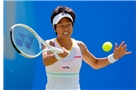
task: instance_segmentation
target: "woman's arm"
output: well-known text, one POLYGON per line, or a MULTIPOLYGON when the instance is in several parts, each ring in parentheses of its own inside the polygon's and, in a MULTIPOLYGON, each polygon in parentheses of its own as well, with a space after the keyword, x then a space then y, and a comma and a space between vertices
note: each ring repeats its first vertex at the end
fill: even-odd
MULTIPOLYGON (((42 55, 44 65, 47 66, 52 64, 56 62, 57 61, 59 61, 55 58, 55 54, 53 52, 49 51, 47 52, 43 52, 42 55)), ((54 46, 54 43, 50 41, 47 41, 45 42, 48 43, 49 42, 49 45, 54 46)), ((45 46, 43 46, 42 49, 44 50, 48 47, 45 46)))
MULTIPOLYGON (((63 52, 58 54, 56 54, 50 51, 46 52, 43 52, 42 54, 43 62, 45 66, 48 66, 53 64, 59 60, 64 58, 68 55, 68 51, 63 47, 63 52)), ((54 46, 55 47, 54 43, 51 41, 49 41, 49 45, 54 46)), ((48 47, 45 46, 43 46, 42 49, 44 50, 48 47)), ((46 43, 48 42, 47 40, 46 43)))
MULTIPOLYGON (((77 41, 79 42, 77 42, 82 52, 83 58, 84 61, 88 64, 95 69, 99 69, 104 67, 110 64, 108 57, 101 58, 97 58, 92 54, 90 52, 86 46, 83 42, 77 41)), ((126 44, 125 46, 123 41, 118 48, 117 44, 115 45, 114 52, 112 55, 113 58, 117 60, 123 56, 127 54, 130 54, 132 52, 126 52, 126 44)))

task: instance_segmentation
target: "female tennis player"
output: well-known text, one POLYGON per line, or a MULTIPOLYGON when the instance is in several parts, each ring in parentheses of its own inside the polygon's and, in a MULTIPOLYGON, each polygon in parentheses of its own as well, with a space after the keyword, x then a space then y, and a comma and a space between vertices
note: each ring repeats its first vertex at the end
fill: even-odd
MULTIPOLYGON (((72 32, 73 32, 73 28, 76 16, 74 12, 71 8, 64 6, 58 6, 53 12, 51 18, 51 22, 56 33, 57 37, 46 41, 48 43, 52 46, 63 49, 63 53, 56 54, 56 53, 49 52, 45 52, 42 54, 43 58, 43 62, 46 68, 47 78, 48 82, 47 80, 46 89, 49 90, 80 90, 79 79, 79 73, 81 66, 82 60, 83 60, 94 69, 99 69, 104 67, 119 60, 122 57, 127 54, 129 54, 132 52, 127 52, 126 47, 127 49, 127 45, 126 45, 123 40, 119 47, 116 43, 115 46, 113 54, 109 55, 105 58, 97 58, 91 53, 89 51, 84 42, 76 40, 73 38, 71 38, 72 32), (67 53, 70 52, 70 54, 67 53)), ((44 50, 47 47, 43 47, 44 50)))

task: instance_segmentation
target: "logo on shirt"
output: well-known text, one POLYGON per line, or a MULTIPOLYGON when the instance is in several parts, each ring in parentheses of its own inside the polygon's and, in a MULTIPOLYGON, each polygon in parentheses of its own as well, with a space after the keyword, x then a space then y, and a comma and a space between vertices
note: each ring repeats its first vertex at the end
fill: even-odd
POLYGON ((70 67, 68 66, 63 66, 62 69, 70 69, 70 67))
POLYGON ((74 58, 81 58, 81 56, 74 56, 74 58))

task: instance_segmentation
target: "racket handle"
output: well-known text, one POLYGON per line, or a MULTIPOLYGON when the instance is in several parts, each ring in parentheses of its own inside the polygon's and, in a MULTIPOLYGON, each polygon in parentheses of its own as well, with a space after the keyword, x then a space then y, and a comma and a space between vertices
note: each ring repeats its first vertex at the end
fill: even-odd
POLYGON ((64 52, 62 51, 64 50, 57 48, 53 47, 51 48, 53 52, 60 53, 64 52))
MULTIPOLYGON (((52 51, 58 53, 62 53, 63 51, 63 50, 58 48, 52 47, 52 51)), ((70 54, 70 53, 68 50, 68 55, 67 58, 70 54)))

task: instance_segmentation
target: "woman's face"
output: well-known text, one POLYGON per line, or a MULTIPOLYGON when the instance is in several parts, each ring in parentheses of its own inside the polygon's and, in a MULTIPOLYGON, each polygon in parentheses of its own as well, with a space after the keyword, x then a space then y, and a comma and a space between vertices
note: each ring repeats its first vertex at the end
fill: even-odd
POLYGON ((60 38, 66 39, 71 37, 73 29, 72 23, 70 19, 66 17, 64 18, 62 18, 58 23, 56 26, 57 37, 58 36, 60 38))

